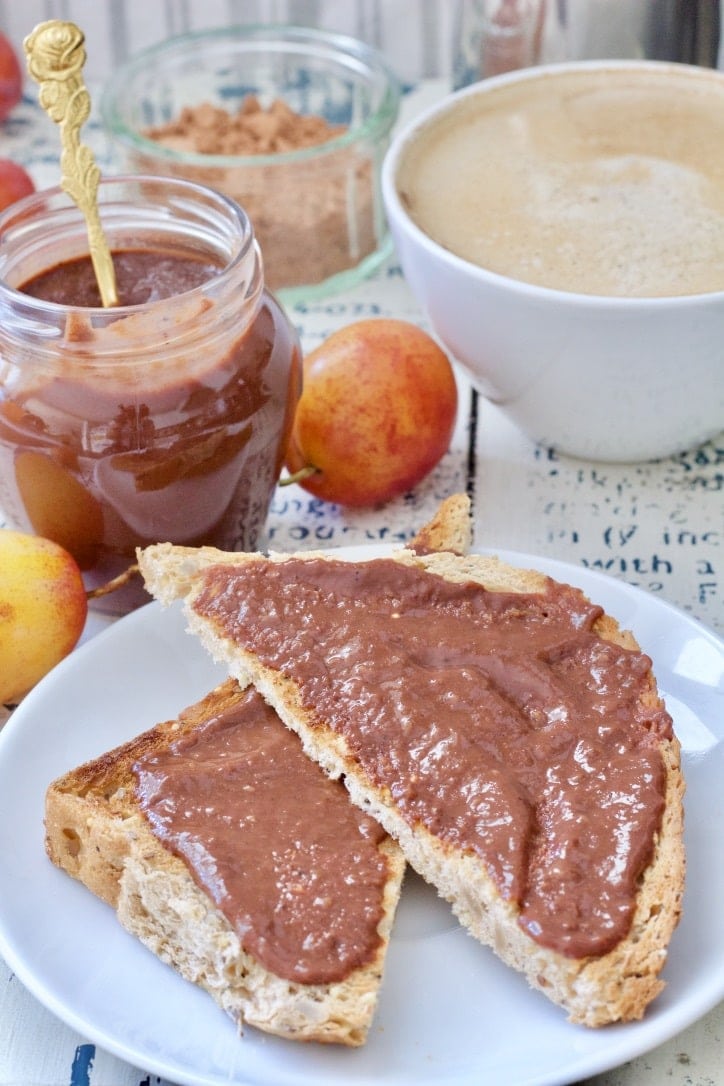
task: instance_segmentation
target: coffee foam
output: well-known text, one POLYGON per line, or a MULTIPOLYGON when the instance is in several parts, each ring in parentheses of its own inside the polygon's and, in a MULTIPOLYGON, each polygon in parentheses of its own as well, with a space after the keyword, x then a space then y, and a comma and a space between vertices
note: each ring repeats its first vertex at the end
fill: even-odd
POLYGON ((536 77, 463 100, 454 118, 444 117, 432 121, 413 142, 402 158, 397 185, 414 221, 433 238, 459 256, 503 275, 562 290, 601 295, 642 297, 693 294, 724 289, 724 77, 703 70, 663 65, 640 69, 610 68, 560 72, 541 70, 536 77))

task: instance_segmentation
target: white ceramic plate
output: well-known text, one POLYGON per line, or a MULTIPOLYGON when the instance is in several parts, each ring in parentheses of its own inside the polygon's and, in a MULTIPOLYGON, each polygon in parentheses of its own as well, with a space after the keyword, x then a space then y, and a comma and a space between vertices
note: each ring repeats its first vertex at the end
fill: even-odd
MULTIPOLYGON (((683 921, 674 937, 665 971, 667 987, 641 1022, 594 1031, 569 1025, 561 1012, 463 932, 431 889, 412 875, 406 883, 391 945, 378 1013, 365 1048, 353 1050, 290 1043, 247 1029, 242 1039, 208 996, 180 978, 122 930, 111 910, 49 863, 43 849, 43 802, 46 785, 60 773, 176 713, 202 695, 223 675, 185 629, 179 610, 151 604, 110 627, 76 651, 30 694, 0 735, 0 950, 21 981, 56 1015, 87 1038, 134 1065, 184 1086, 301 1086, 365 1086, 504 1083, 508 1086, 560 1086, 618 1065, 662 1043, 710 1010, 724 995, 724 787, 724 642, 683 613, 621 582, 556 562, 503 552, 510 563, 537 567, 579 586, 630 629, 651 656, 685 753, 688 880, 683 921)), ((384 547, 340 549, 344 557, 359 558, 385 553, 384 547)))

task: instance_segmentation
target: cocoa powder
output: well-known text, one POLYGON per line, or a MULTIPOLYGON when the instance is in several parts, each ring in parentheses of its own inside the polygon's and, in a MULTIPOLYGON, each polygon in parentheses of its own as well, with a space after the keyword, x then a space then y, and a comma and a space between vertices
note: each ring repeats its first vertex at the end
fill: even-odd
POLYGON ((329 124, 322 116, 297 113, 279 98, 265 108, 256 96, 248 95, 235 112, 207 102, 184 108, 172 121, 147 129, 144 135, 174 152, 222 156, 284 156, 276 163, 263 160, 236 165, 210 163, 206 166, 171 160, 156 161, 139 153, 136 160, 140 169, 175 174, 215 187, 236 200, 249 216, 262 251, 267 285, 273 289, 318 283, 357 264, 377 248, 379 217, 376 213, 375 173, 370 148, 347 144, 295 161, 286 159, 286 153, 325 145, 346 132, 346 126, 329 124))

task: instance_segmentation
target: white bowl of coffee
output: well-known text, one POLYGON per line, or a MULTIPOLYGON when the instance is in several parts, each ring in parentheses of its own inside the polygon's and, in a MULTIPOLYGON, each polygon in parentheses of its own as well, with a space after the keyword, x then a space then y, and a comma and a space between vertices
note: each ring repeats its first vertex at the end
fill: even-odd
POLYGON ((394 140, 383 166, 383 195, 394 241, 405 276, 442 342, 468 371, 481 390, 534 439, 572 455, 610 461, 642 461, 672 455, 716 436, 724 426, 724 74, 709 69, 645 61, 590 61, 527 69, 485 80, 449 96, 408 125, 394 140))

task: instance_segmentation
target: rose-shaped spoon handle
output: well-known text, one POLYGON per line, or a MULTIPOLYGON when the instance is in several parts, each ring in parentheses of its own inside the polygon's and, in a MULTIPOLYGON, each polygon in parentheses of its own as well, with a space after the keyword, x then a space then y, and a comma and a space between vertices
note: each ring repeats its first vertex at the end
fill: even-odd
POLYGON ((118 303, 115 274, 112 258, 102 227, 98 209, 97 194, 100 172, 90 149, 80 142, 80 129, 90 115, 90 97, 82 77, 82 69, 85 63, 84 34, 74 23, 57 20, 51 20, 38 25, 24 41, 29 73, 40 86, 39 102, 51 119, 60 126, 61 146, 61 186, 82 212, 86 221, 91 258, 103 306, 112 306, 118 303))

